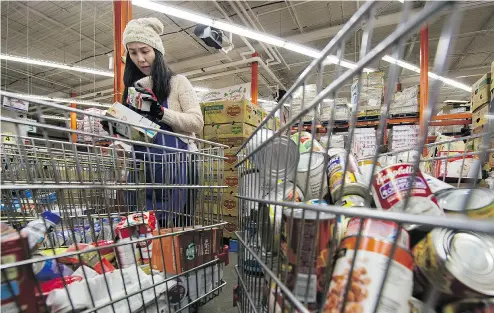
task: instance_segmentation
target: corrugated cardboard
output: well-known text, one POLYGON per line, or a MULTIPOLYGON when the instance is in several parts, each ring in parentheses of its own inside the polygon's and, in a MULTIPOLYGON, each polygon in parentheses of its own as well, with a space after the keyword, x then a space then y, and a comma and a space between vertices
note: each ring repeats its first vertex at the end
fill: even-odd
MULTIPOLYGON (((204 230, 196 230, 171 236, 162 237, 153 241, 151 265, 152 269, 172 274, 179 274, 210 261, 214 258, 214 243, 216 236, 212 228, 204 230)), ((161 229, 159 234, 167 234, 185 230, 182 228, 170 228, 166 229, 161 229)), ((152 236, 158 236, 158 230, 154 230, 152 236)), ((186 231, 192 228, 185 228, 186 231)))
POLYGON ((228 224, 224 226, 223 235, 223 237, 228 238, 233 238, 233 239, 237 238, 237 237, 234 232, 238 230, 238 217, 234 216, 225 216, 223 217, 224 221, 228 222, 228 224))
POLYGON ((207 140, 216 141, 213 139, 226 138, 237 138, 241 137, 246 139, 255 131, 256 127, 250 125, 245 123, 231 123, 229 124, 225 124, 205 125, 203 133, 204 133, 203 138, 207 140))
POLYGON ((487 121, 487 117, 489 113, 490 105, 489 103, 486 103, 475 110, 472 114, 472 128, 475 129, 484 125, 487 121))
POLYGON ((490 102, 490 97, 491 73, 486 73, 482 78, 472 85, 472 109, 475 113, 475 110, 485 103, 490 102))
POLYGON ((491 94, 491 99, 493 99, 494 97, 494 82, 493 84, 492 80, 494 77, 494 60, 491 64, 491 92, 490 90, 491 94))
POLYGON ((216 214, 221 213, 225 215, 238 216, 239 212, 238 207, 238 199, 233 195, 226 192, 222 193, 204 193, 204 202, 207 207, 208 203, 213 204, 213 213, 216 214), (216 204, 220 203, 220 205, 216 204), (221 197, 221 202, 220 200, 221 197))
POLYGON ((256 106, 247 100, 237 101, 230 101, 227 100, 223 101, 219 101, 202 103, 203 114, 204 116, 204 121, 206 125, 212 125, 230 123, 246 123, 253 126, 258 126, 262 119, 262 108, 256 106))
MULTIPOLYGON (((480 151, 480 147, 483 139, 482 135, 481 137, 473 139, 473 150, 476 151, 480 151)), ((475 128, 472 132, 475 136, 476 135, 488 132, 487 131, 487 124, 483 124, 485 125, 475 128)), ((494 167, 494 152, 490 152, 489 155, 487 163, 491 168, 494 167)), ((490 139, 490 146, 486 147, 486 149, 494 149, 494 135, 491 134, 490 139)))

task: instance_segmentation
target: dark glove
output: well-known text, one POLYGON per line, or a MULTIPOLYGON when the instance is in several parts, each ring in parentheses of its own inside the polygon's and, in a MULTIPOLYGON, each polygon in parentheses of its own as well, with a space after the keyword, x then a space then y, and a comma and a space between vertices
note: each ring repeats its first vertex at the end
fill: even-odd
POLYGON ((159 120, 163 117, 163 109, 159 103, 157 98, 152 90, 138 86, 134 89, 138 93, 134 100, 140 102, 143 104, 128 103, 131 108, 142 115, 150 116, 159 120), (144 105, 146 103, 149 105, 144 105), (149 111, 146 110, 149 108, 149 111))

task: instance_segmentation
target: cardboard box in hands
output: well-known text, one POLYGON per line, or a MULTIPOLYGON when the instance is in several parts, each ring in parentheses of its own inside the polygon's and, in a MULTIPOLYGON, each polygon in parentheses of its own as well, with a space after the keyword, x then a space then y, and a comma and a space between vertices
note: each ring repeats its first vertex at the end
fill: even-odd
POLYGON ((118 133, 128 138, 133 140, 146 141, 145 138, 152 139, 156 136, 157 132, 151 129, 158 129, 161 127, 159 125, 144 117, 125 106, 117 102, 116 102, 106 111, 106 115, 127 122, 142 125, 142 127, 148 128, 148 129, 132 126, 125 123, 116 123, 110 122, 115 128, 118 133))

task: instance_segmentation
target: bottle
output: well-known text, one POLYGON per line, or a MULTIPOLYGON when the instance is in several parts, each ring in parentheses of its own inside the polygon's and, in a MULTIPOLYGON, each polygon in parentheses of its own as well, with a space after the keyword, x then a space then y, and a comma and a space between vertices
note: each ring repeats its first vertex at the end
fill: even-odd
POLYGON ((100 237, 100 239, 105 240, 113 240, 112 228, 109 222, 109 219, 107 218, 103 218, 102 223, 100 237))
POLYGON ((61 217, 49 211, 46 211, 41 214, 41 218, 37 219, 30 222, 20 232, 27 237, 29 246, 31 250, 35 250, 39 248, 43 243, 45 239, 46 234, 53 231, 57 225, 61 223, 61 217))

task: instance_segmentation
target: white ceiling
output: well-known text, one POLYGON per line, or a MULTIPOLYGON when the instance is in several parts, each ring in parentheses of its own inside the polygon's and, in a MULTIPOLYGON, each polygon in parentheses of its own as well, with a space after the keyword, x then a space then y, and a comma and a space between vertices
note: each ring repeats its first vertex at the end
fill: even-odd
MULTIPOLYGON (((108 56, 113 50, 112 3, 107 1, 1 1, 1 52, 16 55, 100 69, 108 70, 109 60, 108 56)), ((362 2, 340 1, 288 1, 243 1, 244 8, 248 5, 254 14, 248 17, 253 20, 257 17, 260 21, 257 25, 267 33, 296 41, 321 50, 332 37, 353 14, 362 2)), ((1 85, 3 90, 68 98, 73 90, 79 95, 86 95, 85 99, 108 103, 112 101, 112 79, 88 74, 11 62, 1 60, 1 85), (102 94, 97 91, 107 91, 102 94)), ((459 32, 454 39, 455 47, 448 54, 449 70, 446 76, 469 85, 488 72, 494 55, 494 2, 466 2, 460 5, 464 11, 459 32)), ((210 66, 241 60, 241 53, 248 51, 244 43, 238 36, 234 36, 235 49, 226 55, 206 46, 202 41, 193 35, 194 23, 133 6, 133 18, 154 16, 160 19, 166 27, 162 36, 166 53, 166 60, 174 71, 182 73, 210 66)), ((306 56, 285 50, 273 48, 281 63, 270 65, 271 70, 286 87, 290 86, 312 59, 306 56)), ((236 23, 243 25, 246 16, 236 14, 231 2, 181 1, 170 4, 217 18, 225 18, 218 6, 236 23)), ((375 14, 379 25, 373 33, 372 46, 376 45, 396 28, 396 18, 403 5, 397 1, 383 1, 375 14)), ((194 85, 215 88, 219 88, 250 81, 250 71, 246 70, 242 72, 205 80, 198 78, 209 73, 189 76, 194 85)), ((429 23, 429 53, 431 66, 444 18, 439 18, 429 23)), ((263 98, 269 98, 278 83, 265 71, 261 70, 260 93, 263 98)), ((405 52, 406 61, 419 65, 419 36, 409 39, 405 52)), ((443 87, 440 101, 447 99, 468 99, 470 94, 454 88, 443 87)), ((345 59, 356 61, 355 34, 346 42, 345 59)), ((404 70, 400 79, 404 87, 418 83, 418 74, 404 70)), ((269 59, 266 51, 253 40, 249 40, 264 60, 269 59)), ((215 73, 246 68, 246 64, 211 72, 215 73)), ((385 71, 388 64, 382 61, 372 65, 385 71)), ((422 8, 424 3, 420 1, 413 1, 413 8, 422 8)), ((327 77, 328 81, 333 77, 329 66, 327 77)))

